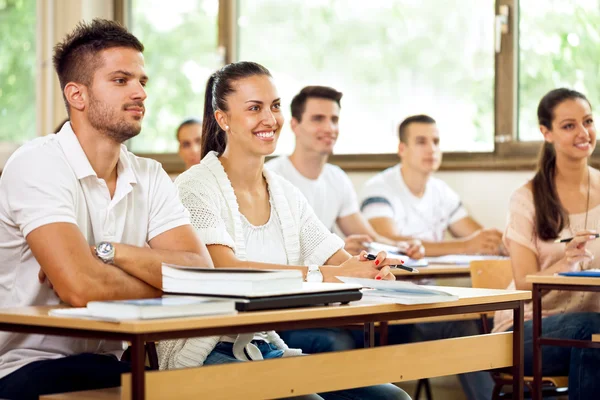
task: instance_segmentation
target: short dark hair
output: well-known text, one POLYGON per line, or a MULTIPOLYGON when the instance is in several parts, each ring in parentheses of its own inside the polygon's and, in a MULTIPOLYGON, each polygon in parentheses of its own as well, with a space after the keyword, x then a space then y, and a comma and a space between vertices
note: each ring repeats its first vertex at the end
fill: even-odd
POLYGON ((422 114, 417 115, 413 115, 408 117, 401 122, 399 126, 398 131, 400 142, 407 143, 407 136, 406 132, 409 125, 414 123, 435 124, 437 123, 432 117, 422 114))
MULTIPOLYGON (((131 48, 143 53, 144 47, 139 40, 118 22, 104 19, 94 19, 90 23, 80 22, 71 33, 67 34, 63 41, 56 44, 54 48, 53 63, 59 79, 61 90, 70 82, 77 82, 90 86, 95 70, 101 65, 96 58, 97 53, 110 48, 119 47, 131 48)), ((63 91, 63 96, 68 113, 70 113, 69 106, 63 91)))
POLYGON ((178 127, 176 131, 176 137, 179 142, 179 136, 180 130, 186 126, 197 124, 202 125, 202 120, 198 118, 194 117, 192 117, 183 121, 178 127))
POLYGON ((336 90, 330 87, 324 86, 306 86, 292 99, 291 106, 291 116, 300 122, 306 107, 307 100, 311 98, 320 98, 335 101, 341 109, 340 103, 343 93, 336 90))

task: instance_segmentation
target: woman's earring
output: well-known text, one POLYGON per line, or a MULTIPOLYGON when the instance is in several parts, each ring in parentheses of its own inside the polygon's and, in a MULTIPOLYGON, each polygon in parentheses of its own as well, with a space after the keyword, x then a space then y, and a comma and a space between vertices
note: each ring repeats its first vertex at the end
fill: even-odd
POLYGON ((225 127, 226 132, 228 129, 229 131, 229 127, 227 124, 225 127))

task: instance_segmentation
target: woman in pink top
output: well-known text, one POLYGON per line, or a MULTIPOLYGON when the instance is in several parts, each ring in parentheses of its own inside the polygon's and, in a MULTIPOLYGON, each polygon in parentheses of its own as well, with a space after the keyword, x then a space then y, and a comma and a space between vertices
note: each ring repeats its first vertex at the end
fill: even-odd
MULTIPOLYGON (((511 257, 514 279, 509 288, 531 291, 531 285, 526 282, 526 275, 553 275, 560 272, 596 268, 600 268, 600 249, 600 240, 591 240, 600 222, 600 171, 588 166, 588 159, 596 146, 596 133, 590 104, 583 94, 567 89, 555 89, 544 96, 538 107, 538 118, 541 132, 545 140, 540 158, 538 170, 533 179, 514 193, 509 205, 509 218, 504 240, 511 257), (569 244, 553 242, 558 238, 573 237, 569 244)), ((542 333, 544 337, 590 340, 593 333, 600 333, 600 294, 588 292, 551 291, 542 296, 542 333)), ((569 399, 596 399, 600 390, 600 349, 589 349, 543 346, 543 374, 549 376, 569 375, 569 399)), ((532 306, 530 302, 525 309, 525 374, 532 375, 532 306)), ((497 312, 494 323, 496 331, 512 330, 512 312, 497 312)))

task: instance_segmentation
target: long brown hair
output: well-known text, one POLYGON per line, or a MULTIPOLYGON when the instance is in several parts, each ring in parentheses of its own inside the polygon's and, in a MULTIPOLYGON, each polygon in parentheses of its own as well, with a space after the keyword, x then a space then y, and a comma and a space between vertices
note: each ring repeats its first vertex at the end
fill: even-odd
POLYGON ((256 75, 262 75, 271 76, 270 71, 258 63, 242 61, 243 62, 232 63, 225 66, 211 75, 206 84, 202 132, 201 158, 203 158, 211 151, 216 151, 220 156, 224 151, 227 144, 227 140, 226 133, 220 127, 214 116, 215 111, 219 109, 223 111, 228 111, 226 99, 228 95, 234 92, 232 84, 234 81, 256 75))
MULTIPOLYGON (((537 171, 532 181, 535 210, 535 223, 537 236, 544 240, 552 240, 557 238, 559 234, 569 222, 568 214, 562 205, 558 196, 555 179, 556 169, 556 154, 553 144, 544 141, 539 157, 537 171)), ((537 112, 539 125, 551 130, 556 107, 566 100, 582 99, 589 103, 588 99, 581 93, 567 88, 559 88, 549 92, 540 101, 537 112)))

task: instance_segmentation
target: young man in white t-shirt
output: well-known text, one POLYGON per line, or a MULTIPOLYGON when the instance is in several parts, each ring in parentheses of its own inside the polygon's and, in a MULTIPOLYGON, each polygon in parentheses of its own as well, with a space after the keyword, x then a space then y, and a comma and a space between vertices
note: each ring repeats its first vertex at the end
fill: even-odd
POLYGON ((356 255, 368 248, 363 244, 375 241, 398 247, 414 258, 422 258, 422 249, 419 242, 393 241, 375 232, 359 211, 356 193, 350 180, 342 169, 327 162, 339 135, 340 102, 343 94, 333 88, 322 86, 306 86, 291 101, 291 126, 296 138, 295 148, 291 156, 280 156, 268 162, 266 166, 282 176, 299 188, 321 221, 332 231, 336 224, 345 237, 345 249, 350 253, 356 255))
POLYGON ((502 253, 501 232, 496 229, 483 229, 481 225, 468 215, 458 195, 445 183, 431 175, 440 167, 442 155, 439 145, 439 133, 434 119, 425 115, 416 115, 406 119, 399 125, 399 136, 400 140, 398 152, 403 164, 391 167, 371 178, 365 185, 361 193, 361 210, 377 233, 396 240, 419 239, 424 243, 426 256, 438 256, 450 254, 487 254, 496 255, 502 253), (450 232, 454 239, 445 239, 446 230, 450 232))
MULTIPOLYGON (((366 249, 363 243, 375 240, 400 247, 416 259, 422 257, 423 249, 418 241, 411 243, 396 243, 377 234, 360 213, 356 195, 352 184, 345 172, 338 167, 327 163, 328 157, 331 155, 339 133, 340 100, 343 94, 332 88, 321 86, 309 86, 302 89, 291 101, 291 126, 296 138, 296 145, 291 157, 282 156, 268 162, 266 166, 291 182, 304 194, 317 216, 332 231, 336 223, 343 234, 347 236, 345 240, 345 249, 352 254, 357 254, 366 249)), ((292 347, 300 348, 306 353, 317 353, 352 349, 356 347, 357 335, 349 330, 333 328, 329 329, 306 329, 280 332, 281 337, 292 347)))
MULTIPOLYGON (((140 133, 146 95, 145 86, 148 79, 144 70, 143 45, 123 27, 113 21, 95 20, 88 24, 82 23, 55 48, 54 61, 70 119, 57 134, 35 139, 18 149, 5 165, 0 182, 0 306, 11 307, 68 304, 81 307, 90 301, 156 297, 162 294, 161 262, 212 267, 207 250, 195 234, 172 181, 157 162, 133 156, 122 143, 140 133)), ((0 398, 36 399, 43 394, 119 386, 121 373, 129 371, 129 365, 118 360, 124 351, 121 342, 14 333, 0 333, 0 398)))

